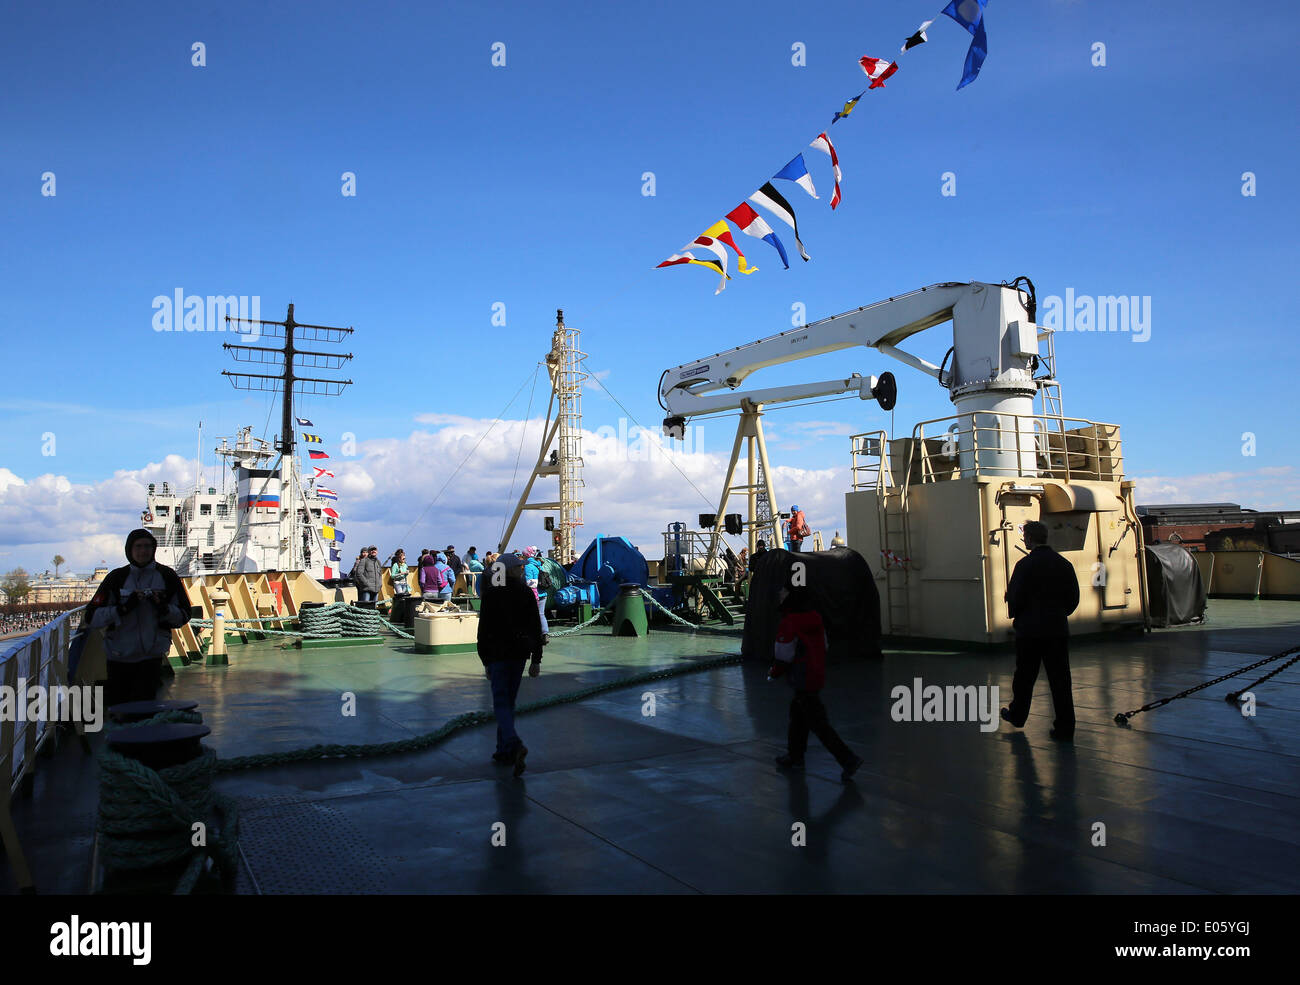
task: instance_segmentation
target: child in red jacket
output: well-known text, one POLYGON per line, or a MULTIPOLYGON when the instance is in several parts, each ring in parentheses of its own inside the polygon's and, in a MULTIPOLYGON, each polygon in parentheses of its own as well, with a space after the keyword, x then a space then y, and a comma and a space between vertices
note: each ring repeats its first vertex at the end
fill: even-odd
POLYGON ((813 732, 842 767, 842 782, 848 782, 864 761, 851 751, 831 726, 819 694, 825 683, 825 660, 828 643, 822 618, 814 607, 811 594, 806 587, 799 586, 788 589, 781 603, 782 616, 777 631, 773 664, 768 679, 784 676, 795 692, 791 703, 788 736, 788 753, 775 759, 782 768, 803 769, 809 731, 813 732))

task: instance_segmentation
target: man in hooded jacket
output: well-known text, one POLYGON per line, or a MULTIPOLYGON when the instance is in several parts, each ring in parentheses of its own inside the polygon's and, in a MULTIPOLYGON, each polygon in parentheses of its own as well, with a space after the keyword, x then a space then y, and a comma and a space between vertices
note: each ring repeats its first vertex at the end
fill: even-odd
POLYGON ((527 750, 514 728, 514 706, 526 663, 531 656, 530 676, 539 676, 543 644, 542 628, 534 592, 526 585, 523 558, 509 553, 493 563, 490 572, 485 574, 478 625, 477 650, 490 682, 497 723, 497 748, 492 758, 498 764, 514 766, 514 776, 524 773, 527 750))
POLYGON ((189 620, 190 602, 183 584, 173 570, 155 561, 156 539, 146 529, 136 529, 127 536, 125 551, 128 564, 109 573, 101 583, 83 615, 83 624, 90 629, 104 628, 108 673, 105 702, 108 707, 121 703, 154 699, 161 684, 161 669, 171 644, 171 630, 185 624, 189 620))

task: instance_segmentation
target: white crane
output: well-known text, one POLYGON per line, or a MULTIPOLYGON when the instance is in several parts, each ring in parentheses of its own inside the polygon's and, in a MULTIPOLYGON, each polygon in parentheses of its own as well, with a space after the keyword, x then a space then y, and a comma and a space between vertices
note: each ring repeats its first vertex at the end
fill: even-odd
MULTIPOLYGON (((1016 448, 1034 448, 1033 440, 1016 442, 1015 429, 1029 427, 1039 382, 1034 376, 1039 354, 1033 284, 1025 277, 1011 283, 955 282, 935 284, 665 370, 659 382, 659 401, 669 416, 664 421, 665 434, 681 438, 690 417, 738 409, 742 414, 717 516, 721 518, 730 492, 743 438, 749 442, 749 484, 734 488, 749 493, 750 549, 754 548, 755 449, 762 466, 774 518, 777 514, 759 416, 763 405, 858 391, 860 398, 874 397, 885 411, 893 407, 897 389, 890 373, 753 390, 738 389, 751 374, 763 368, 857 346, 873 348, 936 379, 947 388, 959 413, 1023 415, 1012 419, 1008 441, 979 449, 981 464, 995 464, 1006 456, 1023 474, 1033 474, 1034 454, 1016 448), (941 367, 898 348, 910 336, 948 321, 953 322, 953 344, 941 367)), ((709 559, 716 555, 716 527, 709 559)))

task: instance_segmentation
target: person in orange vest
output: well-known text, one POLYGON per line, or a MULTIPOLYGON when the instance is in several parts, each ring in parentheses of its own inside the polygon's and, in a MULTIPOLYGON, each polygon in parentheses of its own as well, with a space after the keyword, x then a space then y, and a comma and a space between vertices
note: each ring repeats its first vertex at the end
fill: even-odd
POLYGON ((792 552, 800 552, 802 542, 811 532, 806 523, 805 515, 798 505, 794 505, 787 525, 789 548, 792 552))

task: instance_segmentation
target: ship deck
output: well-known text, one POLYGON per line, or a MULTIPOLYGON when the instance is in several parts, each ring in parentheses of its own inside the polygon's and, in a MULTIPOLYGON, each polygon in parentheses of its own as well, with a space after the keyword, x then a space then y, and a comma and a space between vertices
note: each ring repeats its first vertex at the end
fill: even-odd
MULTIPOLYGON (((1300 664, 1258 688, 1258 716, 1246 718, 1222 699, 1269 667, 1136 717, 1129 729, 1114 725, 1113 716, 1300 643, 1300 602, 1211 600, 1206 625, 1074 643, 1071 658, 1079 726, 1073 745, 1050 741, 1051 700, 1041 675, 1027 728, 984 733, 974 723, 897 723, 888 714, 896 684, 999 684, 1006 704, 1014 658, 1007 653, 887 649, 882 661, 832 664, 825 701, 837 731, 867 761, 852 784, 842 784, 833 759, 812 738, 806 773, 782 773, 771 761, 783 749, 789 691, 753 663, 695 673, 540 710, 517 723, 531 752, 521 780, 491 763, 493 725, 467 729, 422 753, 248 770, 220 777, 217 786, 239 803, 242 827, 240 893, 761 893, 788 892, 947 893, 1296 893, 1300 885, 1300 664), (791 846, 792 824, 807 824, 807 847, 791 846), (506 846, 491 844, 495 822, 506 823, 506 846), (645 691, 656 694, 655 717, 641 714, 645 691), (1096 822, 1106 825, 1106 845, 1092 845, 1096 822)), ((489 688, 474 654, 429 657, 396 640, 379 647, 296 650, 267 641, 232 648, 230 666, 181 668, 162 696, 195 699, 223 758, 323 743, 381 742, 430 732, 458 714, 491 706, 489 688), (357 694, 356 717, 340 714, 345 691, 357 694)), ((31 792, 14 800, 15 820, 40 892, 83 893, 90 888, 97 768, 75 742, 64 742, 38 769, 31 792)), ((540 678, 523 680, 521 704, 634 673, 739 652, 739 635, 655 631, 642 640, 586 631, 551 642, 540 678)), ((14 892, 13 875, 0 860, 0 888, 14 892)))

